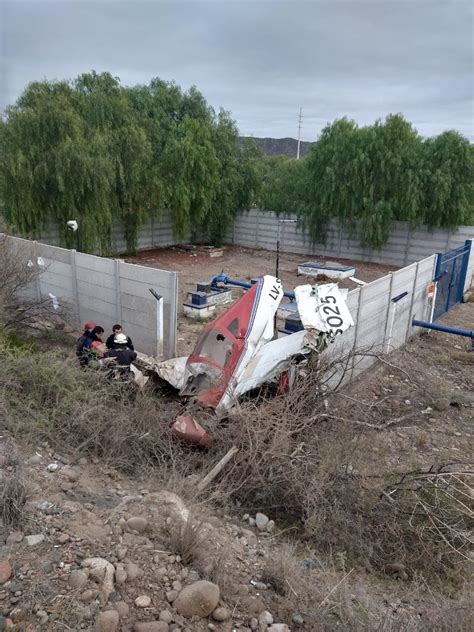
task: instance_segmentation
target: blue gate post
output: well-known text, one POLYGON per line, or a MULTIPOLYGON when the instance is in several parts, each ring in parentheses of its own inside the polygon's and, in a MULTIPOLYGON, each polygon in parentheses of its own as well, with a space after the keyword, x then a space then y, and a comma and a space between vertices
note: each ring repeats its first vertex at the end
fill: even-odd
MULTIPOLYGON (((456 276, 456 270, 457 260, 458 259, 454 258, 452 263, 452 267, 450 272, 449 275, 450 276, 447 290, 447 294, 445 310, 446 314, 449 311, 450 307, 450 301, 452 288, 455 282, 456 276)), ((456 294, 457 296, 457 291, 456 294)))
POLYGON ((461 266, 460 277, 460 282, 458 288, 458 292, 456 298, 457 302, 462 302, 464 294, 464 289, 467 273, 472 246, 472 240, 465 240, 465 250, 461 266))
POLYGON ((436 257, 436 264, 434 274, 434 279, 436 282, 439 278, 441 274, 441 268, 443 253, 437 253, 436 257))

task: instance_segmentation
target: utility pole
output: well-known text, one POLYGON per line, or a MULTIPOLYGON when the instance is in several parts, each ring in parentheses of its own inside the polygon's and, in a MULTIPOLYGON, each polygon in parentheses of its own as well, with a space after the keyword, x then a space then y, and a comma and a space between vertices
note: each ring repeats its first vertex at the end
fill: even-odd
POLYGON ((297 160, 299 160, 300 156, 300 143, 302 120, 302 108, 300 107, 299 115, 298 120, 298 133, 297 152, 297 160))

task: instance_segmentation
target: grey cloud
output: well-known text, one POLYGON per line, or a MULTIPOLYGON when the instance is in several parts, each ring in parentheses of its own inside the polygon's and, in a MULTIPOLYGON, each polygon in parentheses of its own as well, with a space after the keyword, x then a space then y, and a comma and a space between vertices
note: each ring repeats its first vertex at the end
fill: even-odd
POLYGON ((68 78, 91 69, 108 70, 126 84, 147 83, 154 76, 174 81, 186 88, 195 83, 213 106, 231 110, 242 133, 258 136, 295 136, 299 106, 304 108, 303 138, 314 140, 324 123, 345 115, 364 125, 391 112, 401 112, 426 136, 454 127, 473 139, 473 15, 470 1, 419 0, 323 1, 189 1, 146 2, 129 0, 84 2, 79 0, 56 2, 4 0, 2 5, 2 86, 0 108, 14 101, 30 80, 68 78))

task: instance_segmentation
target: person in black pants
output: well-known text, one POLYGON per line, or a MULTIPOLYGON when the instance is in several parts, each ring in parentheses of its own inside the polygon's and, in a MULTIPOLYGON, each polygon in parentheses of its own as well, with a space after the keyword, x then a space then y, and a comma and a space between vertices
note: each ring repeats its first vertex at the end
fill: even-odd
POLYGON ((107 352, 106 357, 115 359, 117 368, 123 373, 128 373, 130 370, 130 365, 137 357, 137 353, 128 346, 127 336, 123 333, 119 333, 114 336, 112 349, 107 352))

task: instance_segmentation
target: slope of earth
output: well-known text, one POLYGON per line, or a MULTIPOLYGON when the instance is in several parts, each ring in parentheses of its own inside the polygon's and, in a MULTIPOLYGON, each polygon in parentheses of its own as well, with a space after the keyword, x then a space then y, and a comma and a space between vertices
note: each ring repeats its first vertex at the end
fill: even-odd
MULTIPOLYGON (((472 602, 461 587, 448 585, 435 588, 424 577, 399 563, 382 575, 363 565, 346 566, 343 553, 322 551, 317 540, 298 539, 298 530, 270 508, 242 507, 230 498, 215 503, 197 496, 195 475, 165 487, 153 470, 145 477, 124 474, 99 459, 59 454, 47 444, 22 445, 22 436, 10 437, 4 433, 0 439, 0 479, 3 520, 0 526, 0 628, 17 632, 80 630, 99 632, 232 632, 284 632, 336 630, 471 630, 474 624, 472 602), (27 481, 28 499, 18 525, 9 527, 11 514, 21 502, 18 480, 27 481)), ((465 464, 472 472, 472 440, 474 365, 467 339, 433 332, 413 338, 403 349, 382 358, 374 367, 330 399, 328 414, 353 426, 354 461, 345 468, 382 478, 411 471, 424 471, 449 463, 465 464)), ((445 324, 473 329, 474 303, 456 306, 443 320, 445 324)), ((203 455, 206 472, 216 463, 212 451, 203 455)), ((348 538, 357 536, 348 525, 348 538)))

